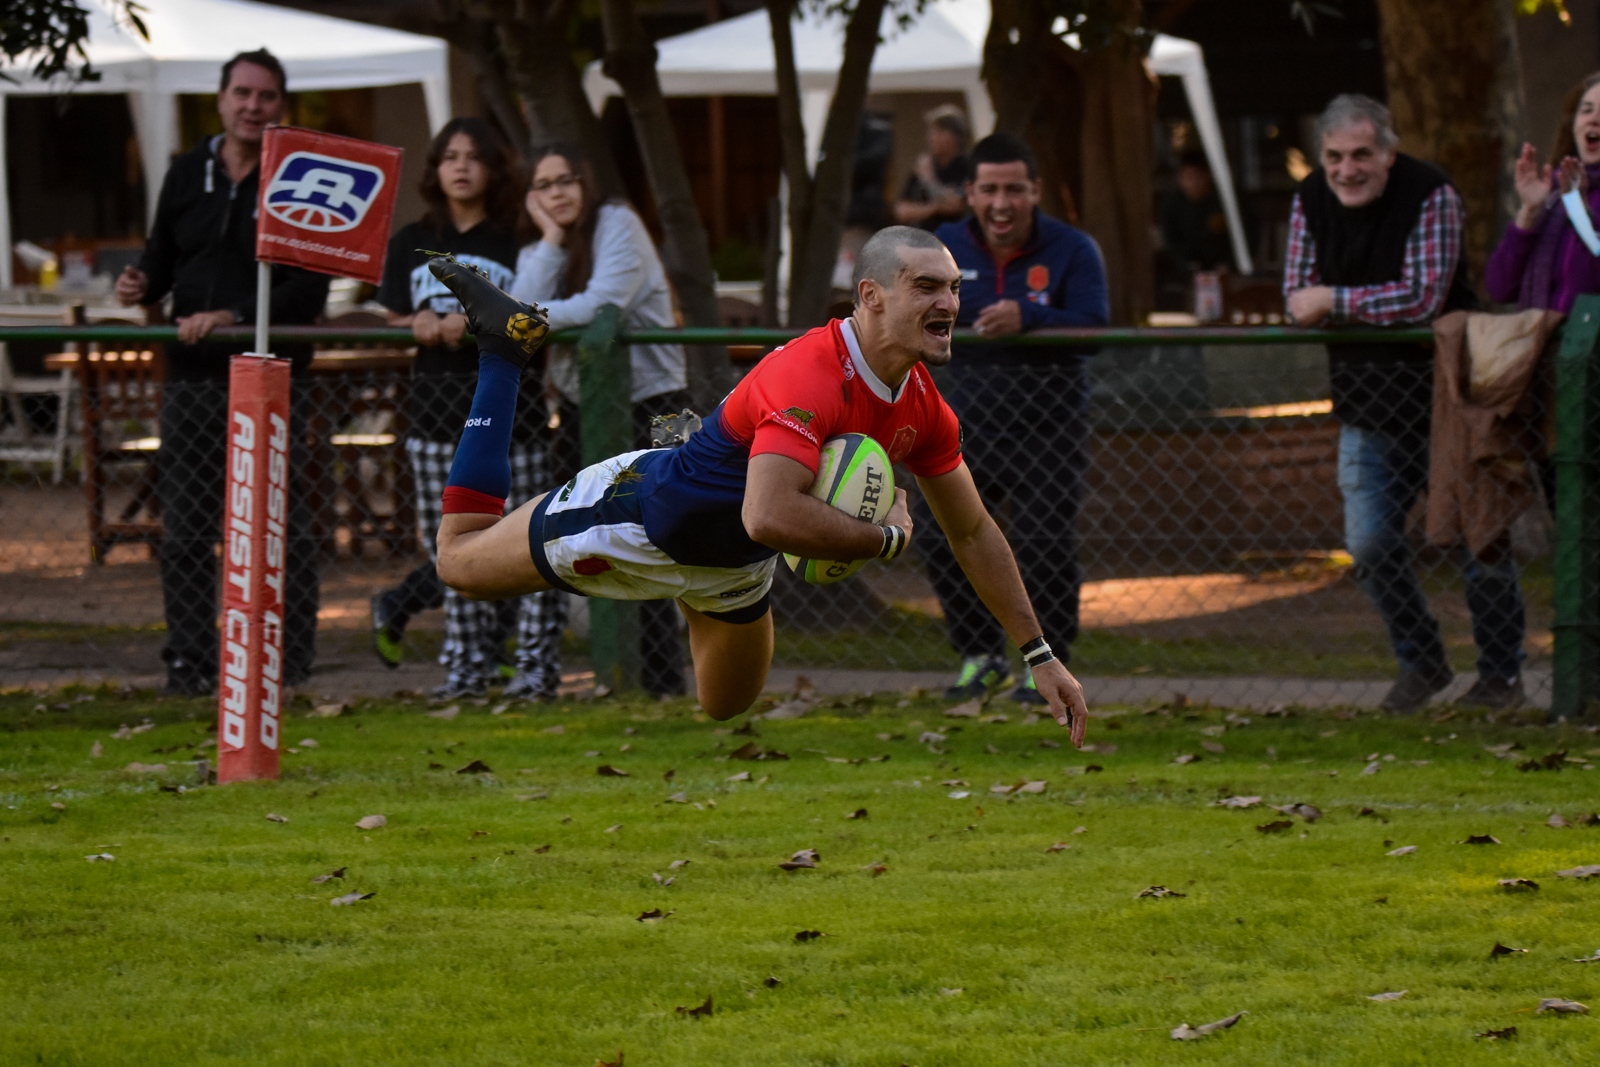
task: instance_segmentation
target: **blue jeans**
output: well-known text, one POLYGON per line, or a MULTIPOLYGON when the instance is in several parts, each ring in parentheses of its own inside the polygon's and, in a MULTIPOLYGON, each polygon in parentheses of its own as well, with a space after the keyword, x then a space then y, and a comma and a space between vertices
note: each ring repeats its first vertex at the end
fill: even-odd
MULTIPOLYGON (((1413 552, 1405 534, 1405 519, 1427 482, 1428 460, 1426 439, 1399 440, 1378 432, 1346 425, 1340 431, 1337 480, 1345 501, 1345 540, 1356 565, 1356 576, 1384 620, 1401 670, 1438 671, 1447 661, 1439 623, 1430 612, 1417 573, 1413 552)), ((1481 678, 1511 681, 1519 676, 1526 623, 1516 563, 1507 541, 1475 557, 1461 547, 1467 601, 1471 614, 1481 678)))

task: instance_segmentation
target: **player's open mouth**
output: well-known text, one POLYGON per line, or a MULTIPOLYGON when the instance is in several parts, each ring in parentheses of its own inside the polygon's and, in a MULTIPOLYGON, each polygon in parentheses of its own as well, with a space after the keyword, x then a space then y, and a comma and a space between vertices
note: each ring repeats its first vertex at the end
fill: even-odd
POLYGON ((926 331, 936 337, 942 339, 948 339, 951 335, 951 331, 953 323, 949 320, 939 320, 930 322, 925 325, 926 331))

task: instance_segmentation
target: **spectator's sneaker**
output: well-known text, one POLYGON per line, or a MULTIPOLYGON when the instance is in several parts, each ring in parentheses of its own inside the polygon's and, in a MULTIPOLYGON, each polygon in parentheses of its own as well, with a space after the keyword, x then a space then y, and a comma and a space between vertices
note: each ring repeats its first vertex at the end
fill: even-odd
POLYGON ((462 699, 487 697, 487 684, 483 678, 471 678, 452 675, 441 685, 430 691, 428 699, 432 702, 444 702, 462 699))
POLYGON ((379 659, 390 669, 398 668, 404 659, 403 639, 405 630, 393 626, 392 617, 385 594, 379 594, 372 597, 370 602, 372 619, 373 647, 379 659))
POLYGON ((1390 690, 1380 703, 1381 709, 1396 714, 1408 714, 1419 710, 1428 704, 1431 698, 1452 683, 1455 674, 1446 663, 1429 669, 1403 670, 1390 690))
POLYGON ((963 662, 956 682, 945 691, 944 699, 954 701, 962 701, 974 699, 986 699, 990 694, 1011 683, 1013 679, 1008 657, 1001 655, 967 657, 963 662))
POLYGON ((1048 700, 1038 692, 1034 679, 1030 671, 1025 680, 1014 688, 1010 695, 1012 701, 1021 704, 1040 706, 1048 706, 1048 700))
POLYGON ((216 678, 191 672, 169 672, 167 680, 161 691, 162 697, 189 698, 205 697, 215 694, 216 678))
POLYGON ((525 367, 528 361, 543 345, 549 329, 546 312, 537 306, 518 301, 501 290, 480 270, 457 260, 451 255, 436 255, 428 261, 429 269, 459 300, 466 314, 469 328, 482 347, 485 339, 495 339, 502 343, 489 345, 490 350, 525 367))
POLYGON ((1495 711, 1510 710, 1520 706, 1526 699, 1521 677, 1509 679, 1493 679, 1480 676, 1470 689, 1454 702, 1457 706, 1486 709, 1495 711))
POLYGON ((518 673, 503 691, 502 698, 507 700, 544 701, 554 700, 556 696, 555 687, 546 685, 542 671, 518 673))

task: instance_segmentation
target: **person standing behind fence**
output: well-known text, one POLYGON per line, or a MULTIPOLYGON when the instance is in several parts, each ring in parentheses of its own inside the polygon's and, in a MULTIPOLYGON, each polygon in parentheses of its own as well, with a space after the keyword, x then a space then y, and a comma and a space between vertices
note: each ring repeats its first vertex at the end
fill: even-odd
POLYGON ((968 126, 961 109, 946 103, 926 113, 928 149, 919 156, 894 207, 894 217, 897 222, 933 231, 943 224, 959 220, 966 214, 964 187, 971 174, 971 162, 967 154, 969 139, 968 126))
MULTIPOLYGON (((1477 307, 1461 248, 1464 211, 1461 198, 1441 169, 1399 152, 1388 109, 1366 96, 1346 94, 1333 99, 1315 125, 1320 164, 1300 185, 1291 210, 1284 285, 1287 308, 1302 326, 1425 325, 1445 312, 1477 307)), ((1334 416, 1339 420, 1338 483, 1344 496, 1346 540, 1359 580, 1387 627, 1400 672, 1381 705, 1393 713, 1415 712, 1453 681, 1439 624, 1429 609, 1406 533, 1406 518, 1427 480, 1434 361, 1429 345, 1401 342, 1328 344, 1334 416)), ((1459 703, 1497 708, 1514 706, 1524 697, 1520 675, 1525 615, 1515 560, 1506 540, 1465 563, 1466 594, 1478 651, 1479 678, 1459 703)))
MULTIPOLYGON (((286 103, 286 77, 280 62, 266 50, 238 54, 223 65, 217 105, 224 131, 176 159, 165 175, 149 237, 137 268, 128 267, 116 281, 116 297, 124 306, 157 304, 170 294, 179 343, 167 345, 157 464, 163 535, 159 552, 167 639, 162 651, 169 695, 200 696, 215 690, 218 672, 216 543, 220 539, 223 510, 229 357, 246 347, 239 342, 205 343, 214 328, 253 323, 257 314, 255 240, 262 133, 282 119, 286 103)), ((306 683, 314 657, 319 592, 312 518, 304 481, 304 383, 296 381, 292 394, 291 475, 285 582, 284 679, 289 687, 306 683)), ((270 311, 272 325, 310 325, 323 312, 329 278, 297 267, 273 266, 270 311)), ((281 344, 276 354, 292 360, 294 378, 301 378, 311 362, 311 346, 281 344)))
POLYGON ((1541 170, 1534 147, 1525 143, 1515 166, 1515 187, 1521 205, 1486 266, 1485 286, 1491 300, 1503 303, 1516 302, 1521 309, 1548 309, 1569 313, 1578 294, 1600 292, 1600 256, 1593 255, 1582 242, 1560 198, 1575 188, 1581 192, 1591 220, 1600 219, 1600 75, 1599 71, 1585 78, 1568 94, 1550 163, 1541 170))
MULTIPOLYGON (((653 243, 639 216, 622 200, 600 201, 589 165, 575 145, 555 144, 536 150, 532 183, 526 199, 527 210, 541 232, 541 240, 522 249, 511 294, 520 300, 546 306, 552 331, 588 325, 606 304, 622 308, 625 329, 670 328, 677 326, 669 284, 653 243)), ((687 390, 686 356, 680 344, 649 344, 630 347, 632 421, 635 448, 648 448, 653 416, 676 414, 693 404, 687 390)), ((686 691, 678 612, 672 601, 645 601, 640 605, 641 685, 654 695, 680 695, 686 691)), ((566 481, 581 469, 578 374, 569 356, 551 356, 551 382, 560 395, 561 464, 556 481, 566 481)))
MULTIPOLYGON (((957 343, 944 395, 966 429, 966 461, 989 512, 1010 517, 1007 533, 1024 582, 1038 608, 1045 637, 1065 664, 1078 631, 1079 570, 1075 529, 1087 466, 1088 384, 1082 350, 957 343)), ((973 175, 964 188, 972 216, 936 230, 961 270, 961 303, 957 323, 987 337, 1005 337, 1048 326, 1096 327, 1108 324, 1109 308, 1104 264, 1097 245, 1085 232, 1039 211, 1040 184, 1035 156, 1022 141, 998 133, 979 142, 972 151, 973 175)), ((1012 682, 1005 632, 977 596, 925 502, 918 498, 916 520, 927 533, 918 540, 946 618, 950 641, 964 661, 946 699, 977 698, 1012 682)), ((1010 694, 1016 702, 1044 705, 1030 674, 1010 694)))
MULTIPOLYGON (((419 190, 428 206, 424 219, 401 228, 391 239, 378 300, 389 310, 391 324, 410 326, 419 345, 407 409, 407 447, 416 483, 419 534, 435 563, 443 493, 460 431, 469 414, 477 382, 477 348, 463 343, 467 326, 458 301, 426 268, 430 256, 445 252, 483 271, 496 285, 509 286, 515 273, 521 181, 503 141, 483 119, 466 116, 447 123, 432 143, 419 190)), ((505 653, 501 603, 467 600, 452 590, 444 592, 446 631, 439 661, 447 670, 446 680, 430 695, 439 701, 483 694, 497 678, 505 653)), ((560 642, 565 626, 565 606, 558 592, 544 592, 518 598, 515 675, 503 693, 510 699, 553 699, 560 679, 560 642)), ((511 437, 512 508, 544 491, 552 480, 546 416, 537 389, 522 392, 511 437)), ((430 584, 412 578, 373 600, 375 634, 396 629, 397 617, 425 607, 430 584)), ((542 379, 542 364, 535 364, 534 377, 542 379)))

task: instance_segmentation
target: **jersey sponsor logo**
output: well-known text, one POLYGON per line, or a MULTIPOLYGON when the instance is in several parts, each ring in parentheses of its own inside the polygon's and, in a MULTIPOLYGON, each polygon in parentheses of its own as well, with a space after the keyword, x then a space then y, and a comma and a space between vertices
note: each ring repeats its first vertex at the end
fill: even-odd
POLYGON ((465 428, 482 427, 489 427, 492 423, 492 417, 469 417, 465 422, 465 428))
POLYGON ((796 407, 790 407, 783 410, 781 414, 789 416, 804 425, 807 425, 816 417, 814 412, 796 407))
POLYGON ((359 225, 375 201, 384 184, 384 171, 379 167, 311 152, 296 151, 283 159, 265 194, 265 205, 270 214, 288 224, 301 229, 327 233, 347 231, 359 225))
POLYGON ((756 583, 748 586, 723 592, 718 595, 719 599, 729 600, 744 596, 759 588, 760 583, 756 583))
POLYGON ((1044 264, 1036 264, 1027 269, 1026 282, 1028 288, 1037 292, 1048 289, 1050 282, 1050 274, 1048 266, 1044 264))
POLYGON ((896 430, 887 450, 891 463, 898 463, 905 459, 913 449, 917 436, 917 430, 911 426, 904 426, 896 430))
POLYGON ((590 577, 597 576, 612 569, 612 563, 600 557, 587 557, 573 562, 573 571, 580 576, 590 577))
MULTIPOLYGON (((869 468, 866 472, 866 483, 862 491, 862 499, 858 511, 858 519, 871 522, 875 515, 883 488, 883 472, 869 468)), ((831 567, 829 574, 833 573, 831 567)))

